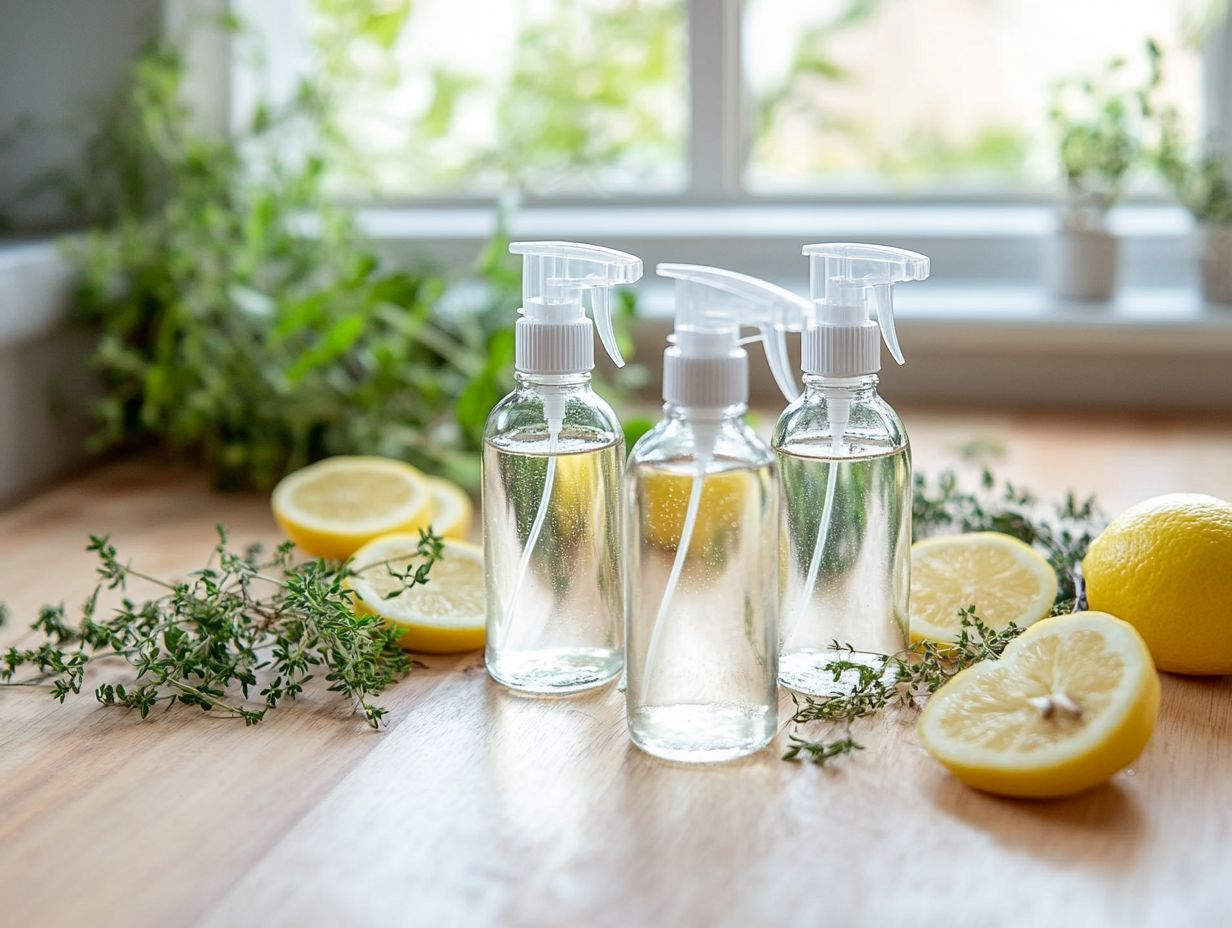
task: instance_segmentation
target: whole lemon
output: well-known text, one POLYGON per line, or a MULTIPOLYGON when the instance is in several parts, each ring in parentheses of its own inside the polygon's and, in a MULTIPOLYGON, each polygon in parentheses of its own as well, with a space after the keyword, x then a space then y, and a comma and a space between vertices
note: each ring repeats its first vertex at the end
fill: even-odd
POLYGON ((1176 493, 1149 499, 1126 510, 1093 542, 1083 562, 1089 608, 1115 615, 1135 626, 1146 642, 1159 669, 1188 675, 1232 674, 1232 503, 1207 495, 1176 493))

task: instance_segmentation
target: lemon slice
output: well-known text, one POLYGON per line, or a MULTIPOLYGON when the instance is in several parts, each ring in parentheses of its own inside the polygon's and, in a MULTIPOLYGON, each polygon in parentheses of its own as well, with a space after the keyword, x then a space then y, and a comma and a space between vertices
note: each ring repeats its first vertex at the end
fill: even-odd
POLYGON ((454 483, 440 478, 425 477, 432 496, 432 509, 431 526, 436 533, 447 538, 465 538, 471 530, 472 518, 472 503, 469 495, 454 483))
POLYGON ((1043 798, 1070 795, 1100 784, 1138 758, 1153 732, 1160 699, 1160 683, 1145 642, 1131 625, 1105 613, 1083 612, 1043 620, 1009 644, 1000 659, 981 662, 957 674, 930 699, 917 725, 923 747, 963 782, 977 789, 1009 796, 1043 798))
POLYGON ((974 605, 981 620, 998 631, 1013 623, 1023 628, 1049 615, 1058 591, 1057 575, 1046 559, 1024 542, 1003 533, 983 532, 926 539, 912 545, 909 624, 910 640, 948 643, 956 641, 961 631, 959 610, 974 605))
POLYGON ((273 490, 271 501, 274 516, 288 537, 309 555, 340 560, 349 556, 373 538, 393 532, 411 531, 427 525, 431 516, 432 496, 424 477, 418 470, 400 461, 377 457, 342 456, 327 459, 294 472, 283 479, 273 490))
POLYGON ((398 642, 404 648, 421 652, 444 653, 474 650, 483 646, 485 638, 485 592, 482 548, 464 541, 446 540, 441 558, 431 567, 427 583, 404 589, 391 599, 384 598, 404 585, 388 568, 403 574, 408 566, 422 563, 416 553, 419 537, 418 533, 391 535, 376 539, 356 552, 350 566, 359 573, 348 581, 354 593, 357 613, 378 615, 403 631, 398 642))

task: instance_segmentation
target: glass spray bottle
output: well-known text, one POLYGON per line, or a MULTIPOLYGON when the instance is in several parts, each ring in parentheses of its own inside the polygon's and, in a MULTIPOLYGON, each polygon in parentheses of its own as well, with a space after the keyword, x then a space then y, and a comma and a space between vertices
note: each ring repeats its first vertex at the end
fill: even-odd
POLYGON ((893 653, 906 644, 910 569, 912 478, 909 443, 901 419, 877 391, 881 336, 898 364, 904 363, 893 320, 892 289, 895 282, 926 279, 929 272, 929 258, 908 251, 876 245, 824 244, 807 246, 813 302, 803 336, 804 393, 780 415, 771 442, 779 463, 783 506, 780 680, 787 688, 810 695, 827 695, 848 690, 858 675, 850 670, 838 679, 824 665, 839 658, 860 661, 864 652, 893 653), (857 649, 851 654, 834 652, 834 641, 857 649))
POLYGON ((796 394, 787 361, 785 331, 802 324, 808 301, 763 281, 719 269, 684 265, 659 265, 658 274, 676 279, 676 322, 664 362, 664 418, 634 446, 627 466, 625 490, 626 582, 627 718, 632 741, 650 754, 677 761, 719 761, 755 752, 774 736, 777 725, 777 659, 778 493, 772 452, 745 423, 749 364, 739 336, 741 325, 757 326, 775 377, 789 397, 796 394))
POLYGON ((514 690, 561 695, 600 686, 619 674, 623 666, 620 494, 624 448, 623 432, 611 407, 591 389, 594 327, 615 364, 624 364, 611 325, 609 288, 638 281, 642 268, 639 258, 599 246, 560 242, 512 243, 510 252, 523 255, 523 304, 515 330, 515 390, 496 405, 485 423, 482 484, 487 612, 486 666, 493 679, 514 690), (584 315, 583 294, 589 292, 594 324, 584 315))

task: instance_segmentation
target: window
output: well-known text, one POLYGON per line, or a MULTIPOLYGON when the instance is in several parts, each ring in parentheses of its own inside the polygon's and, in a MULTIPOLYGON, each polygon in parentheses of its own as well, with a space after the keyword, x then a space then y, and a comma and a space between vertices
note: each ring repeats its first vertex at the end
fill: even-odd
POLYGON ((292 62, 302 73, 322 77, 339 92, 338 125, 352 152, 335 165, 335 181, 346 194, 369 189, 384 199, 438 196, 491 198, 511 189, 543 197, 678 193, 684 188, 688 103, 684 4, 679 0, 559 0, 458 2, 454 0, 312 0, 293 4, 298 37, 288 38, 285 18, 260 0, 244 0, 241 17, 257 28, 260 48, 271 44, 279 50, 269 64, 274 72, 292 62))
POLYGON ((1097 73, 1114 57, 1126 59, 1122 80, 1130 84, 1146 80, 1145 40, 1151 36, 1164 51, 1164 83, 1158 96, 1177 106, 1187 126, 1201 125, 1201 40, 1204 27, 1191 4, 1154 0, 833 0, 803 4, 789 0, 748 0, 744 19, 743 64, 753 104, 753 144, 745 175, 748 188, 759 191, 858 189, 876 191, 1043 191, 1055 183, 1055 147, 1046 121, 1052 88, 1059 80, 1097 73))
MULTIPOLYGON (((1202 124, 1203 42, 1222 15, 1222 0, 588 0, 297 0, 283 3, 237 0, 238 13, 256 29, 273 85, 291 71, 325 74, 344 91, 340 127, 354 155, 334 166, 338 191, 385 201, 487 199, 513 188, 532 198, 564 200, 624 199, 708 202, 792 197, 1043 196, 1055 190, 1055 156, 1046 116, 1051 88, 1060 78, 1096 72, 1115 56, 1127 59, 1126 73, 1145 67, 1144 40, 1152 36, 1166 52, 1164 94, 1196 132, 1202 124)), ((249 79, 238 76, 239 99, 249 79)))

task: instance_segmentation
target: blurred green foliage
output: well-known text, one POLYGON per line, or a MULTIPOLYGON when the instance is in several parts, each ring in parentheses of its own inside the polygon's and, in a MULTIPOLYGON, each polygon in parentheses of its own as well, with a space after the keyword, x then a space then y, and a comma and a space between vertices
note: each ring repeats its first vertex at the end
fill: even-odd
POLYGON ((183 64, 175 49, 159 45, 140 56, 129 87, 104 113, 90 152, 92 171, 86 191, 94 224, 86 235, 67 239, 65 248, 82 270, 80 306, 100 332, 93 360, 105 387, 93 442, 96 450, 150 439, 205 462, 222 485, 268 487, 288 470, 325 455, 360 452, 395 456, 475 485, 475 455, 487 411, 507 388, 512 365, 511 307, 518 305, 517 270, 509 266, 504 241, 493 241, 476 269, 483 299, 462 313, 437 312, 448 282, 429 270, 384 269, 347 212, 331 206, 322 191, 331 126, 327 95, 304 83, 291 100, 275 109, 258 107, 245 131, 225 139, 198 132, 181 95, 183 64))
POLYGON ((1125 177, 1140 159, 1146 126, 1153 117, 1152 98, 1162 79, 1160 46, 1152 40, 1146 40, 1147 73, 1140 82, 1129 76, 1126 58, 1118 57, 1108 62, 1100 74, 1061 82, 1054 87, 1049 115, 1058 135, 1058 156, 1069 194, 1069 221, 1076 225, 1099 225, 1104 213, 1121 199, 1125 177))
POLYGON ((1157 138, 1147 153, 1176 198, 1199 222, 1220 225, 1232 225, 1232 162, 1227 153, 1212 142, 1200 143, 1188 139, 1182 127, 1179 113, 1174 106, 1152 104, 1157 138))
POLYGON ((1161 146, 1156 155, 1159 169, 1179 202, 1201 223, 1232 225, 1232 166, 1224 153, 1211 146, 1190 146, 1183 142, 1179 132, 1171 128, 1166 128, 1161 146))
MULTIPOLYGON (((469 71, 457 62, 424 62, 396 44, 399 34, 414 35, 425 4, 392 4, 370 0, 314 0, 313 42, 320 69, 357 110, 369 107, 382 117, 382 129, 390 132, 389 113, 404 112, 389 101, 425 80, 428 90, 416 112, 407 115, 400 143, 392 147, 363 138, 350 159, 337 159, 332 167, 343 190, 368 185, 383 194, 456 192, 545 193, 655 188, 682 179, 684 158, 685 34, 682 0, 556 0, 549 4, 519 6, 509 67, 469 71), (488 142, 457 131, 462 120, 486 120, 466 108, 474 102, 493 115, 495 132, 488 142)), ((464 33, 449 40, 467 41, 464 33)))

